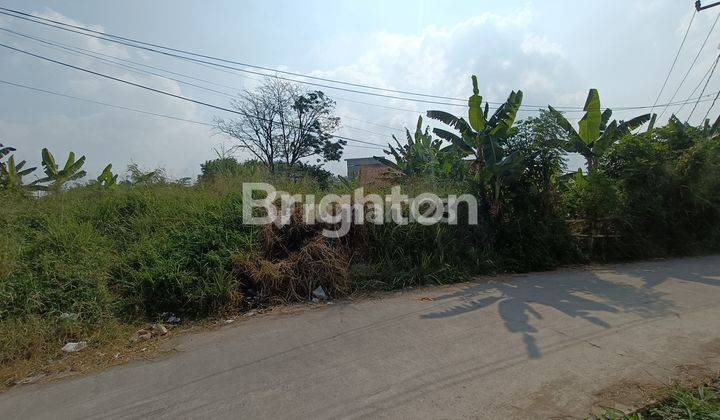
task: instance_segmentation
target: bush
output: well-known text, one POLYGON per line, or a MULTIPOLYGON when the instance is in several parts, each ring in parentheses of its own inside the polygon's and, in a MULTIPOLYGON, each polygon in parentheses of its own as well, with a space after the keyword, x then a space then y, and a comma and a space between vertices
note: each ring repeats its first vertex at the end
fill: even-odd
POLYGON ((620 202, 616 204, 617 214, 621 219, 621 234, 623 238, 623 254, 629 258, 690 254, 718 249, 720 242, 718 231, 720 223, 720 202, 717 195, 720 190, 720 148, 717 141, 696 138, 689 143, 679 140, 675 133, 665 142, 663 132, 654 136, 646 134, 625 137, 611 149, 603 164, 605 171, 618 190, 620 202), (685 148, 674 151, 676 144, 682 144, 685 148))
MULTIPOLYGON (((133 178, 144 180, 103 189, 97 184, 77 187, 53 194, 27 197, 0 192, 0 364, 57 347, 62 340, 89 336, 138 319, 151 319, 166 311, 190 317, 202 317, 252 304, 307 299, 315 287, 321 286, 334 298, 358 289, 394 289, 423 284, 456 282, 479 273, 544 270, 593 258, 598 260, 687 254, 720 250, 720 142, 682 124, 624 138, 610 147, 593 172, 560 177, 564 166, 554 123, 546 118, 524 122, 504 146, 517 164, 507 170, 497 165, 492 173, 486 168, 456 164, 468 173, 447 179, 436 170, 401 178, 403 192, 411 196, 430 191, 440 195, 472 193, 479 198, 479 225, 440 225, 394 224, 356 226, 341 240, 332 241, 319 237, 317 227, 296 224, 282 229, 249 227, 242 222, 242 183, 263 181, 290 193, 348 193, 356 184, 338 182, 324 170, 306 164, 291 169, 278 164, 275 175, 260 165, 229 160, 206 162, 200 181, 194 187, 170 181, 159 172, 150 177, 135 168, 133 178), (621 238, 588 248, 568 229, 566 219, 609 220, 621 238)), ((375 186, 365 192, 387 193, 388 187, 375 186)))
POLYGON ((23 224, 15 225, 25 234, 14 246, 14 255, 6 255, 13 265, 0 285, 0 296, 4 297, 0 312, 0 318, 30 314, 56 317, 64 313, 73 314, 83 321, 95 322, 105 314, 111 300, 108 288, 109 273, 114 257, 112 249, 107 240, 95 232, 89 224, 63 218, 38 216, 26 218, 23 224))

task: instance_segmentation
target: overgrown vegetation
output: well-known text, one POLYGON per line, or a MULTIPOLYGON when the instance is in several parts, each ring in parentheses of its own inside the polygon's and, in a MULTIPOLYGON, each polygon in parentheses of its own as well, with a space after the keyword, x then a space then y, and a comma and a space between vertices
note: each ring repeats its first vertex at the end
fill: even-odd
MULTIPOLYGON (((590 92, 579 133, 555 109, 515 122, 523 93, 515 92, 490 116, 474 81, 467 119, 438 111, 428 111, 428 116, 449 126, 454 131, 424 128, 421 119, 406 143, 389 149, 393 178, 410 196, 429 191, 441 195, 471 193, 480 200, 479 225, 468 225, 461 215, 459 225, 355 225, 346 237, 328 240, 319 234, 321 227, 304 225, 299 219, 284 228, 249 226, 242 219, 242 182, 263 181, 290 193, 347 193, 359 184, 336 178, 321 168, 284 157, 277 162, 240 162, 225 153, 204 164, 198 182, 168 180, 162 171, 145 172, 132 165, 122 181, 109 165, 94 181, 80 185, 84 160, 71 153, 62 169, 47 150, 42 152, 45 178, 29 183, 22 180, 33 172, 16 163, 10 147, 0 148, 0 364, 27 359, 60 347, 67 340, 94 337, 100 341, 116 330, 112 327, 140 319, 152 319, 168 311, 191 319, 273 302, 306 299, 320 285, 333 298, 359 290, 385 290, 424 284, 456 281, 481 273, 545 270, 568 263, 714 252, 720 250, 720 141, 716 134, 720 123, 694 128, 673 117, 667 125, 636 133, 631 132, 651 117, 642 116, 626 122, 609 122, 610 112, 601 112, 597 91, 590 92), (568 150, 579 151, 588 159, 589 173, 566 171, 564 159, 568 150)), ((365 192, 385 194, 389 187, 375 186, 365 192)))
POLYGON ((683 420, 687 419, 702 420, 712 420, 720 418, 720 398, 718 392, 720 383, 716 382, 709 385, 702 385, 695 389, 676 389, 667 399, 633 413, 626 414, 616 410, 607 410, 599 419, 606 420, 683 420))

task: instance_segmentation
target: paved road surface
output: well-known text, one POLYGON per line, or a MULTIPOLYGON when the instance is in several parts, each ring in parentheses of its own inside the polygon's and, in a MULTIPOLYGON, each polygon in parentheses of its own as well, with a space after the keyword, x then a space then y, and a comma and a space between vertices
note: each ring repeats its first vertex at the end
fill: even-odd
POLYGON ((293 314, 264 315, 216 331, 182 337, 175 344, 180 352, 163 360, 131 364, 97 374, 51 384, 17 387, 0 396, 0 417, 7 418, 339 418, 581 418, 600 406, 618 403, 628 407, 643 400, 644 394, 679 377, 717 373, 720 366, 720 257, 716 256, 514 276, 446 287, 413 291, 372 300, 334 305, 293 314))

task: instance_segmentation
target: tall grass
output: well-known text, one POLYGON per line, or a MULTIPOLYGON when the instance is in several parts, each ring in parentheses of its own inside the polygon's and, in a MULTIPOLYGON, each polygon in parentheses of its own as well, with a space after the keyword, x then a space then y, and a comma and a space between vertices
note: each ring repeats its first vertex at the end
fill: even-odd
MULTIPOLYGON (((673 255, 720 250, 720 147, 717 141, 698 141, 688 149, 676 150, 657 140, 635 135, 616 144, 597 173, 570 187, 550 178, 543 164, 503 183, 501 211, 491 212, 487 203, 480 202, 480 224, 436 225, 365 225, 352 228, 350 236, 335 242, 317 238, 317 230, 302 228, 275 232, 274 241, 268 242, 268 228, 245 225, 242 219, 242 183, 263 181, 292 194, 350 194, 357 184, 337 182, 322 186, 310 178, 270 174, 259 166, 238 167, 232 174, 216 176, 190 187, 160 180, 146 186, 119 186, 105 191, 96 185, 79 187, 41 197, 23 197, 0 193, 0 364, 27 358, 61 347, 65 339, 89 337, 104 340, 120 325, 170 312, 187 317, 202 317, 247 305, 250 297, 304 298, 319 284, 335 295, 361 289, 394 289, 423 284, 455 282, 479 273, 539 270, 595 259, 673 255), (622 239, 588 253, 570 233, 564 220, 580 212, 593 217, 612 216, 620 218, 622 239), (332 270, 323 270, 324 263, 332 264, 332 270)), ((467 193, 483 196, 482 186, 467 180, 440 180, 419 177, 403 181, 403 192, 411 196, 430 191, 442 197, 467 193)), ((371 187, 365 193, 387 194, 389 187, 371 187)))

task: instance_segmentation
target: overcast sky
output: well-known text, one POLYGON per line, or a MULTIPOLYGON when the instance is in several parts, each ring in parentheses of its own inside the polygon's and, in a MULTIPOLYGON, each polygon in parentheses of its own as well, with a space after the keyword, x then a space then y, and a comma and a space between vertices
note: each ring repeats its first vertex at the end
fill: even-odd
MULTIPOLYGON (((2 6, 131 38, 277 69, 394 89, 463 98, 471 93, 470 74, 477 74, 485 100, 503 101, 511 89, 523 89, 525 104, 582 107, 588 88, 599 88, 603 105, 612 107, 653 105, 695 9, 691 0, 538 1, 326 1, 142 1, 48 1, 4 0, 2 6)), ((37 163, 41 147, 49 147, 60 161, 70 150, 87 156, 89 173, 94 176, 109 162, 122 169, 131 160, 146 168, 164 167, 173 177, 196 176, 201 162, 213 157, 213 148, 233 143, 205 126, 78 102, 0 84, 0 142, 18 147, 20 156, 37 163)), ((211 121, 216 111, 79 72, 0 48, 0 79, 72 95, 196 121, 211 121)), ((464 109, 323 89, 337 101, 337 112, 343 121, 342 135, 384 145, 395 128, 414 127, 418 115, 429 109, 445 109, 462 115, 464 109), (403 109, 396 110, 363 104, 357 101, 403 109)), ((206 85, 231 94, 255 83, 257 76, 233 74, 49 28, 0 15, 1 27, 212 81, 235 89, 206 85)), ((157 77, 135 73, 0 32, 0 42, 87 68, 182 95, 226 106, 230 98, 157 77)), ((669 101, 720 11, 720 7, 698 13, 660 103, 669 101)), ((675 100, 685 100, 718 56, 719 24, 675 100)), ((382 151, 347 146, 344 158, 378 155, 382 151)), ((711 103, 701 102, 691 121, 699 123, 711 103)), ((650 110, 615 111, 615 118, 628 118, 650 110)), ((720 86, 720 73, 710 81, 705 94, 716 92, 720 86)), ((344 175, 345 163, 328 163, 327 168, 344 175)), ((687 105, 678 113, 684 120, 692 107, 687 105)), ((672 106, 663 117, 663 124, 678 107, 672 106)))

